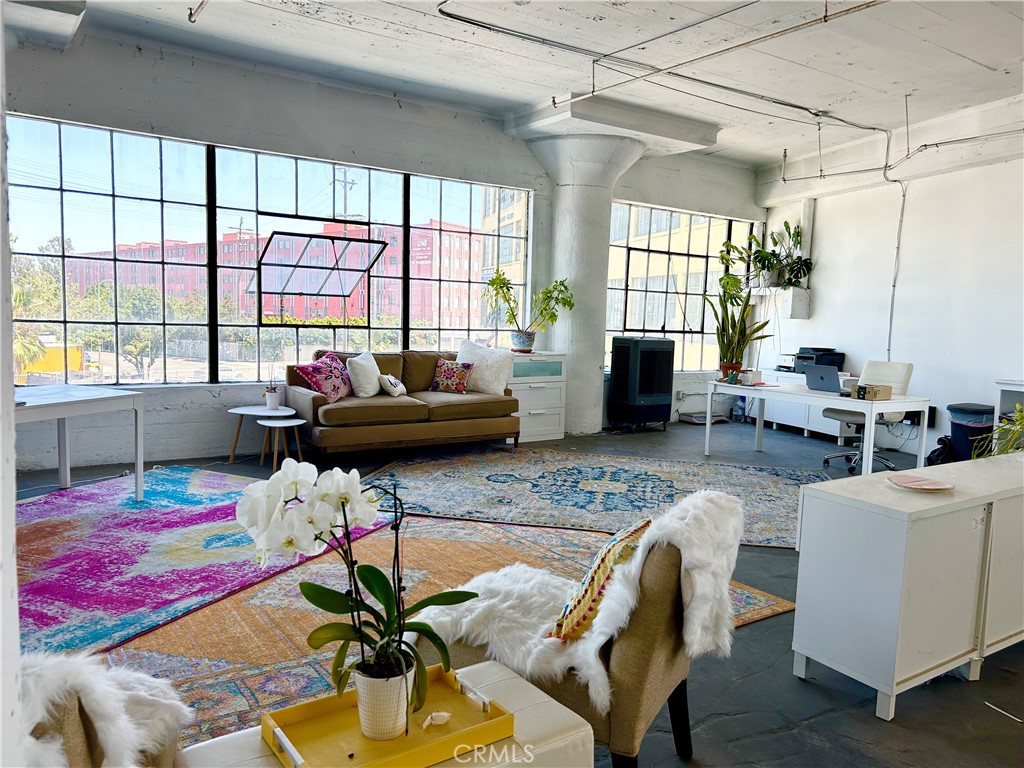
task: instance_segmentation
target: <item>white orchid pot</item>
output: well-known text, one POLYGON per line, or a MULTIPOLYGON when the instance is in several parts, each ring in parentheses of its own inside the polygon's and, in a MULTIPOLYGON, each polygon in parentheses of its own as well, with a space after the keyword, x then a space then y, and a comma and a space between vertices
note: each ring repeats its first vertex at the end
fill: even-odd
POLYGON ((271 392, 269 391, 265 393, 266 406, 268 409, 275 410, 279 409, 281 402, 281 392, 271 392))
POLYGON ((404 734, 406 729, 408 703, 413 691, 415 669, 413 668, 406 675, 383 679, 368 677, 357 671, 354 673, 359 720, 363 735, 367 738, 375 740, 389 740, 404 734))

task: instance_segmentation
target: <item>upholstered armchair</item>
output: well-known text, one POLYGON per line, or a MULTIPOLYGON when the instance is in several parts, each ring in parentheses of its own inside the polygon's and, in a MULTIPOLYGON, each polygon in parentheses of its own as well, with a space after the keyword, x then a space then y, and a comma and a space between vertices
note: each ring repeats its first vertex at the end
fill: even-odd
MULTIPOLYGON (((668 704, 676 750, 685 761, 692 756, 686 683, 693 657, 706 653, 729 654, 733 616, 727 591, 742 531, 742 510, 738 501, 728 495, 707 493, 689 497, 652 524, 635 555, 620 576, 618 566, 611 580, 633 581, 629 588, 634 601, 631 611, 620 603, 610 609, 611 626, 599 626, 601 613, 609 603, 609 588, 590 632, 597 631, 600 644, 593 647, 599 661, 598 675, 590 667, 588 650, 573 656, 575 650, 543 636, 542 628, 523 638, 522 645, 535 644, 537 653, 521 653, 500 647, 501 617, 515 614, 515 608, 501 591, 514 592, 516 588, 501 586, 525 573, 549 573, 519 565, 475 578, 466 587, 479 590, 483 604, 475 617, 451 619, 461 609, 464 617, 475 601, 451 608, 429 609, 420 616, 449 641, 453 667, 459 668, 492 658, 517 671, 545 693, 585 718, 593 727, 595 742, 609 746, 614 767, 635 766, 645 733, 663 706, 668 704), (551 653, 558 655, 563 647, 568 658, 561 663, 562 674, 551 674, 551 653), (595 701, 594 686, 605 692, 610 686, 610 705, 606 711, 595 701)), ((429 642, 416 641, 426 659, 437 659, 429 642)), ((541 579, 536 590, 547 589, 541 579)), ((560 585, 552 576, 552 590, 560 585)))

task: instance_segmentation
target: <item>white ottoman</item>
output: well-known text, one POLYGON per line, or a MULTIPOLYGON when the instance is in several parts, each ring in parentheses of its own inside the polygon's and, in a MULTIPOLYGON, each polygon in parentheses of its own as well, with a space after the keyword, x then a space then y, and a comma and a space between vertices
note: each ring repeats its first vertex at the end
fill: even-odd
MULTIPOLYGON (((497 662, 488 661, 458 670, 458 678, 467 685, 514 714, 514 737, 494 743, 476 753, 467 753, 438 764, 447 768, 459 766, 492 766, 529 765, 533 768, 594 768, 594 744, 592 730, 588 722, 497 662)), ((279 768, 280 763, 261 738, 259 726, 188 747, 177 754, 174 763, 175 768, 233 768, 237 766, 256 768, 279 768)))

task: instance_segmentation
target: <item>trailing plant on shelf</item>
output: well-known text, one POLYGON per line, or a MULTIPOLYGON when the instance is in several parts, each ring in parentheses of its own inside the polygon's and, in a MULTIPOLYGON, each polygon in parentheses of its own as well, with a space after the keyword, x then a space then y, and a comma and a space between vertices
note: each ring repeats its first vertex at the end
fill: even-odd
POLYGON ((746 246, 724 241, 718 258, 724 267, 732 269, 738 264, 743 264, 748 268, 745 275, 730 271, 723 274, 719 281, 722 292, 734 304, 740 300, 744 289, 749 289, 755 280, 761 285, 772 285, 783 288, 802 287, 813 268, 812 259, 801 254, 802 230, 800 225, 791 226, 788 221, 784 221, 782 231, 770 231, 765 244, 754 234, 748 235, 746 246), (769 249, 767 239, 772 243, 769 249))
MULTIPOLYGON (((520 303, 515 291, 515 287, 511 281, 498 267, 493 275, 488 281, 484 293, 484 298, 492 309, 504 313, 505 324, 524 338, 518 340, 532 350, 533 339, 538 331, 544 331, 558 320, 560 310, 571 311, 574 307, 574 297, 565 279, 556 281, 535 295, 531 304, 532 316, 524 325, 519 325, 520 303)), ((517 345, 515 337, 512 344, 517 345)))
POLYGON ((416 632, 434 645, 447 672, 451 657, 444 641, 428 624, 410 619, 427 606, 460 604, 477 596, 474 592, 451 590, 428 596, 406 607, 400 555, 400 530, 405 517, 404 504, 395 491, 374 485, 362 486, 356 469, 346 473, 336 468, 318 475, 315 465, 285 459, 281 469, 269 478, 248 485, 236 507, 237 520, 253 538, 261 566, 266 566, 272 553, 315 556, 329 549, 339 554, 347 573, 348 588, 340 591, 310 582, 300 582, 299 589, 307 601, 324 611, 346 617, 348 622, 328 622, 310 632, 306 642, 316 650, 331 642, 340 641, 330 672, 339 697, 343 694, 351 675, 355 673, 361 725, 367 738, 392 738, 408 728, 408 708, 419 710, 427 697, 428 681, 426 667, 416 646, 403 637, 405 632, 416 632), (373 565, 357 562, 352 547, 353 529, 373 527, 382 501, 394 536, 394 549, 389 575, 373 565), (392 735, 372 735, 366 731, 371 720, 362 716, 363 679, 396 681, 391 696, 402 695, 396 713, 402 717, 385 724, 392 735), (350 663, 348 655, 352 642, 358 645, 358 656, 350 663))
POLYGON ((750 317, 752 309, 750 302, 752 293, 748 290, 742 297, 737 306, 723 293, 718 296, 718 307, 709 295, 704 297, 713 312, 717 325, 716 336, 719 348, 720 359, 724 375, 727 366, 735 368, 742 364, 745 351, 750 343, 770 337, 772 335, 760 333, 768 326, 768 321, 751 322, 750 317))

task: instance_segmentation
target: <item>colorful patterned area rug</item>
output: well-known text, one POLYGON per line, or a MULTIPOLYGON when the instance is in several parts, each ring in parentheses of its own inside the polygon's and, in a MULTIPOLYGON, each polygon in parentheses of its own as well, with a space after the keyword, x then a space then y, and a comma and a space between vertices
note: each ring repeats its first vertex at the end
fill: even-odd
POLYGON ((408 512, 425 515, 615 532, 695 491, 706 489, 724 491, 742 499, 745 512, 744 544, 795 548, 799 486, 829 479, 819 470, 761 467, 521 448, 517 450, 453 451, 398 460, 372 476, 374 482, 387 486, 396 482, 408 512))
MULTIPOLYGON (((344 591, 348 582, 341 562, 328 553, 128 642, 107 654, 108 664, 128 667, 171 680, 198 717, 182 734, 180 747, 259 724, 260 714, 331 693, 330 668, 336 646, 330 646, 318 653, 306 646, 306 634, 325 621, 337 620, 308 604, 297 590, 299 581, 309 580, 344 591)), ((427 518, 410 518, 402 539, 404 568, 408 602, 462 583, 479 574, 516 562, 551 569, 573 579, 582 578, 607 536, 601 533, 427 518)), ((731 591, 737 626, 792 610, 795 604, 733 581, 731 591)), ((385 567, 390 561, 394 539, 385 532, 363 538, 355 547, 359 561, 385 567)))
MULTIPOLYGON (((108 648, 296 565, 291 559, 275 556, 266 570, 257 566, 251 537, 235 521, 235 503, 252 479, 194 468, 158 468, 145 472, 145 500, 135 501, 133 477, 117 478, 63 490, 17 504, 17 557, 22 649, 36 651, 78 651, 108 648)), ((383 516, 374 527, 387 524, 383 516)))

